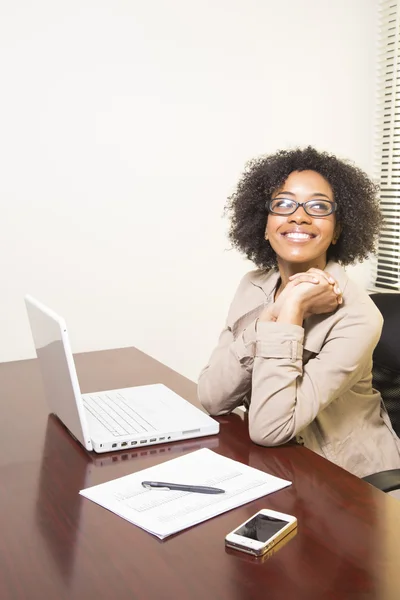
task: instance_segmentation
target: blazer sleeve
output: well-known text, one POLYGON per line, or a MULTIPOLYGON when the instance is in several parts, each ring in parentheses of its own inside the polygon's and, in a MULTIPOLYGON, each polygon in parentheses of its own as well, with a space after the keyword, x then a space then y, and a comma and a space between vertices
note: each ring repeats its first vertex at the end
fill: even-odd
POLYGON ((246 397, 250 399, 256 335, 256 318, 236 337, 234 333, 232 324, 234 320, 232 316, 236 311, 236 306, 240 304, 243 290, 248 286, 248 274, 241 281, 230 308, 226 324, 220 335, 217 346, 212 353, 207 365, 201 371, 198 382, 198 396, 201 403, 210 414, 215 416, 228 413, 243 403, 246 397))
POLYGON ((273 446, 283 444, 297 435, 316 418, 318 414, 332 402, 355 385, 362 379, 367 366, 371 364, 372 353, 379 339, 382 326, 382 319, 380 315, 359 307, 358 312, 354 311, 337 320, 328 335, 319 353, 303 366, 303 346, 304 330, 300 326, 275 322, 259 322, 257 328, 255 355, 252 372, 252 393, 249 411, 249 429, 251 440, 265 446, 273 446))

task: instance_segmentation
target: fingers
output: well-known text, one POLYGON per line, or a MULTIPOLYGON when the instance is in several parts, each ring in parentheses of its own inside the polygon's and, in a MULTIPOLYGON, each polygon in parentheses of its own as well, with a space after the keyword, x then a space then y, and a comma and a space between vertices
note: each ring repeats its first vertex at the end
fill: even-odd
MULTIPOLYGON (((327 272, 316 268, 311 268, 307 271, 307 273, 314 274, 318 279, 322 277, 330 284, 336 284, 336 282, 334 278, 327 272)), ((289 277, 290 281, 291 280, 299 276, 303 275, 303 273, 298 273, 289 277)))
POLYGON ((307 272, 305 273, 298 273, 295 275, 290 277, 289 279, 294 286, 295 286, 303 282, 318 284, 320 280, 319 279, 319 278, 307 272))
POLYGON ((309 279, 305 280, 315 283, 320 282, 320 278, 324 278, 329 284, 333 286, 333 292, 337 295, 339 304, 342 304, 343 300, 342 296, 342 292, 338 284, 334 278, 327 272, 319 269, 314 268, 310 268, 306 273, 297 273, 289 277, 290 281, 299 283, 303 281, 302 277, 307 274, 311 274, 315 277, 312 281, 309 279))
POLYGON ((336 284, 336 280, 327 272, 319 269, 314 268, 310 268, 309 271, 318 275, 325 278, 329 284, 333 285, 336 284))
POLYGON ((329 284, 333 285, 333 289, 334 293, 338 296, 338 303, 341 304, 343 300, 342 297, 342 292, 337 282, 336 281, 328 272, 313 268, 312 267, 309 271, 319 275, 327 280, 329 284), (339 303, 339 299, 340 297, 340 301, 339 303))

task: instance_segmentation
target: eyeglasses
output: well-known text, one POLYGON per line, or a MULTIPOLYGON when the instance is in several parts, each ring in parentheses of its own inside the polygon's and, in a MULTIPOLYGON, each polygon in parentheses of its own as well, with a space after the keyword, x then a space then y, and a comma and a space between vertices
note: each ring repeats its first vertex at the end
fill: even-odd
POLYGON ((303 203, 300 203, 292 199, 286 198, 276 198, 268 201, 267 200, 266 207, 270 213, 284 216, 293 214, 300 206, 304 208, 304 210, 309 216, 318 217, 325 217, 336 211, 337 207, 337 203, 327 200, 310 200, 303 203))

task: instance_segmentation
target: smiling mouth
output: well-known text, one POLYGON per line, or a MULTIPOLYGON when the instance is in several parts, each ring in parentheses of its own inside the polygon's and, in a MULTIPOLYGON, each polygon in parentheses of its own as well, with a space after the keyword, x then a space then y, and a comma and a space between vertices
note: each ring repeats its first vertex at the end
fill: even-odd
POLYGON ((297 241, 306 241, 314 238, 315 236, 314 235, 302 232, 288 232, 282 234, 285 238, 290 240, 297 241))

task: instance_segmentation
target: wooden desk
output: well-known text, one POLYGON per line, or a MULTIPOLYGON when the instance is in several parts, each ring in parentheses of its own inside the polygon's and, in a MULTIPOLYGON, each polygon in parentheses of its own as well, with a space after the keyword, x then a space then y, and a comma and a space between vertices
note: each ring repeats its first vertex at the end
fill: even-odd
MULTIPOLYGON (((1 406, 0 431, 0 600, 120 600, 185 599, 198 600, 285 599, 292 600, 359 599, 398 600, 400 596, 400 503, 305 449, 295 446, 267 449, 256 446, 249 441, 245 416, 239 413, 220 418, 222 432, 218 436, 110 455, 89 455, 68 434, 54 417, 48 418, 37 360, 0 364, 0 388, 1 406), (217 517, 165 540, 161 541, 77 494, 79 490, 156 464, 201 447, 208 447, 224 455, 293 481, 293 486, 217 517), (262 562, 242 554, 225 551, 224 535, 264 506, 296 515, 299 523, 297 535, 267 560, 262 562)), ((76 360, 82 392, 162 382, 196 404, 196 385, 134 348, 77 355, 76 360)))

